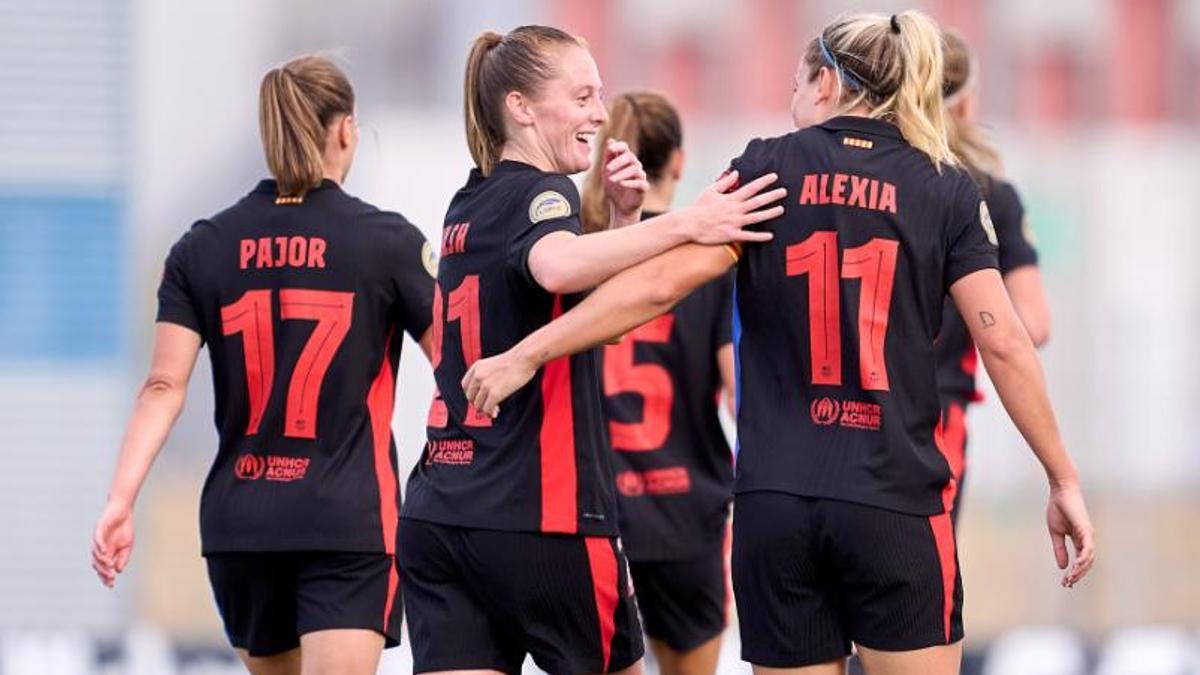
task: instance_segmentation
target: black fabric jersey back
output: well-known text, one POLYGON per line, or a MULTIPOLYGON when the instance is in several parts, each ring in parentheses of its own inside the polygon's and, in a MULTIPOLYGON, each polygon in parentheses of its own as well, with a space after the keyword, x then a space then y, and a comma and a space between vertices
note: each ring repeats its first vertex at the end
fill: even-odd
POLYGON ((474 169, 466 185, 454 195, 445 220, 434 312, 435 379, 439 390, 429 412, 427 450, 410 475, 402 517, 455 526, 487 529, 616 536, 616 507, 606 440, 600 414, 600 392, 594 351, 550 362, 503 404, 495 421, 468 406, 460 383, 468 367, 480 358, 501 353, 575 304, 582 296, 558 296, 541 289, 528 268, 529 251, 540 238, 558 230, 580 234, 578 191, 569 178, 517 162, 504 161, 486 178, 474 169))
POLYGON ((927 157, 904 142, 895 126, 879 120, 840 116, 817 126, 773 139, 752 141, 733 165, 744 181, 773 170, 789 192, 785 215, 764 225, 776 236, 769 244, 747 246, 736 279, 735 332, 739 370, 739 447, 736 486, 738 493, 763 490, 843 500, 924 516, 945 512, 942 492, 949 484, 950 470, 934 443, 934 429, 940 412, 933 341, 940 327, 944 295, 951 284, 971 272, 997 266, 995 236, 977 187, 964 172, 944 167, 940 175, 927 157))
POLYGON ((199 333, 208 346, 212 365, 219 447, 201 496, 201 530, 204 552, 315 550, 394 553, 399 496, 394 445, 390 428, 397 366, 404 330, 418 340, 430 324, 432 252, 420 231, 397 214, 381 211, 346 194, 328 179, 298 203, 277 204, 275 181, 265 181, 231 208, 195 224, 170 251, 159 292, 158 320, 179 324, 199 333))
MULTIPOLYGON (((672 310, 625 335, 619 344, 606 346, 601 353, 605 416, 613 449, 622 542, 629 560, 680 560, 708 553, 722 545, 733 482, 732 454, 719 422, 718 406, 721 378, 716 353, 731 341, 732 273, 697 289, 672 310)), ((643 213, 644 219, 658 214, 643 213)))
MULTIPOLYGON (((967 327, 952 300, 947 296, 941 330, 937 338, 936 345, 939 384, 943 397, 943 404, 957 402, 964 406, 978 399, 976 387, 977 353, 967 327)), ((1025 217, 1024 207, 1014 187, 1009 183, 986 175, 981 184, 990 211, 999 245, 999 268, 1002 275, 1019 268, 1037 264, 1038 258, 1025 217)))

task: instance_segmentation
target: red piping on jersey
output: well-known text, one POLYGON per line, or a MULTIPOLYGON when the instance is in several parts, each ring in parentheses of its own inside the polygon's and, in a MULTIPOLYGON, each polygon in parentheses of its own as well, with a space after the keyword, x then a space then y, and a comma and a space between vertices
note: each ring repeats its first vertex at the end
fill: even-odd
MULTIPOLYGON (((541 386, 543 415, 539 438, 541 471, 541 531, 572 534, 577 532, 577 471, 576 466, 570 357, 563 356, 544 365, 541 386)), ((561 297, 556 295, 551 320, 563 314, 561 297)))
POLYGON ((607 672, 610 664, 611 643, 615 633, 615 614, 619 600, 617 559, 610 539, 603 537, 585 537, 587 551, 593 586, 595 604, 600 632, 600 642, 603 658, 603 667, 600 672, 607 672))
POLYGON ((944 600, 944 631, 946 643, 949 644, 951 635, 951 619, 954 607, 957 572, 956 545, 951 514, 960 479, 963 474, 965 438, 965 416, 962 406, 952 402, 947 412, 940 420, 934 432, 934 443, 947 461, 952 474, 942 492, 944 512, 929 518, 937 550, 942 576, 944 600))
POLYGON ((386 553, 394 558, 389 572, 388 593, 384 613, 384 630, 387 630, 399 580, 398 573, 394 561, 397 525, 398 525, 397 484, 391 461, 391 423, 394 406, 395 379, 389 361, 389 352, 393 331, 390 330, 386 339, 384 353, 380 369, 367 394, 367 404, 372 431, 374 464, 380 500, 380 513, 381 533, 386 553))

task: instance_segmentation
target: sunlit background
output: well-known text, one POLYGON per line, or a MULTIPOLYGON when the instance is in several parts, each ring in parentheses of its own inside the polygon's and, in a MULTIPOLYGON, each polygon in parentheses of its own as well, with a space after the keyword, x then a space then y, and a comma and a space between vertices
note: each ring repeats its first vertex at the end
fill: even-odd
MULTIPOLYGON (((1200 0, 973 0, 842 2, 831 0, 512 0, 339 0, 0 0, 0 675, 102 673, 237 673, 218 620, 199 554, 197 507, 200 486, 216 447, 207 354, 194 375, 188 404, 137 505, 138 538, 131 568, 110 591, 90 573, 88 551, 92 527, 103 505, 125 417, 147 365, 159 274, 167 249, 193 221, 226 207, 266 174, 256 123, 257 85, 265 70, 305 51, 329 53, 347 70, 357 91, 363 139, 346 191, 407 216, 436 241, 445 205, 470 168, 461 122, 461 73, 472 37, 484 30, 547 22, 587 37, 610 94, 637 87, 665 92, 683 111, 688 158, 680 200, 690 200, 753 137, 787 132, 791 74, 805 42, 831 17, 848 10, 896 11, 915 5, 963 33, 980 54, 983 116, 1024 199, 1037 237, 1055 323, 1044 361, 1065 436, 1080 466, 1098 532, 1099 560, 1090 578, 1073 590, 1060 589, 1044 524, 1045 479, 991 393, 973 412, 960 552, 966 590, 966 673, 1174 675, 1200 672, 1200 373, 1196 354, 1200 324, 1200 217, 1200 0)), ((405 474, 420 449, 433 378, 411 342, 401 365, 394 427, 405 474)), ((727 633, 721 673, 745 673, 733 627, 727 633)), ((411 672, 411 661, 405 647, 387 652, 381 672, 411 672)))

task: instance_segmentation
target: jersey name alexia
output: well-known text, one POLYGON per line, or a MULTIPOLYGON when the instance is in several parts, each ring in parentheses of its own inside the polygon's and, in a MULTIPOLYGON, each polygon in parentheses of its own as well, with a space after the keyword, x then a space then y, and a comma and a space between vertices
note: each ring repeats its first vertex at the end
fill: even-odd
POLYGON ((835 204, 896 213, 896 187, 891 183, 875 179, 840 173, 813 173, 804 175, 799 201, 803 205, 814 204, 818 205, 835 204))

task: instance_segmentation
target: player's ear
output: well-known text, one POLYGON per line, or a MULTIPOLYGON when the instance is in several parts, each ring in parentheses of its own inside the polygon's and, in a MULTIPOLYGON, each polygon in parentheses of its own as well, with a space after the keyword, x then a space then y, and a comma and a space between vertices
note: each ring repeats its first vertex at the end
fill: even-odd
POLYGON ((816 103, 821 104, 828 102, 837 102, 838 83, 836 75, 832 69, 823 66, 818 70, 817 92, 816 103))
POLYGON ((509 91, 505 98, 505 105, 509 115, 518 126, 528 126, 532 125, 534 120, 532 112, 529 105, 529 101, 520 91, 509 91))
POLYGON ((681 179, 685 156, 683 148, 676 148, 672 153, 668 163, 668 174, 672 179, 677 181, 681 179))
POLYGON ((342 117, 337 124, 337 136, 341 148, 346 149, 352 146, 357 126, 357 122, 353 116, 348 114, 342 117))

